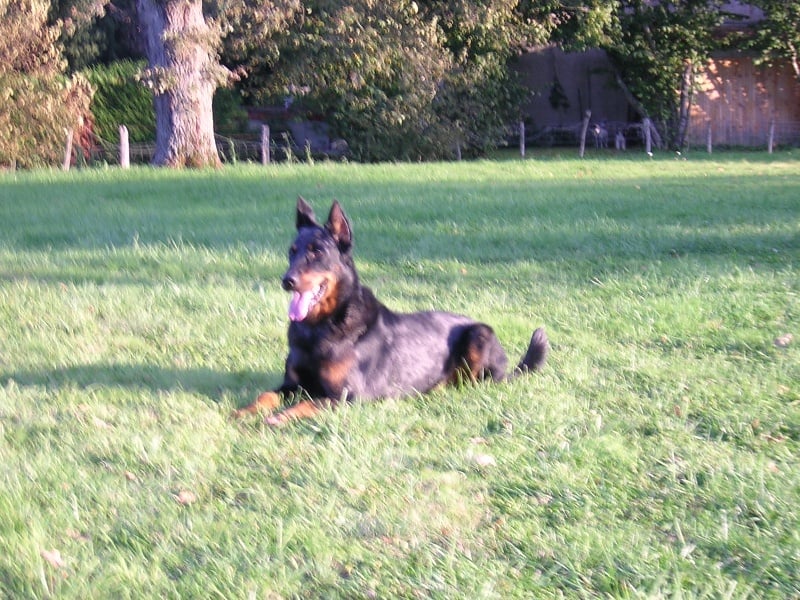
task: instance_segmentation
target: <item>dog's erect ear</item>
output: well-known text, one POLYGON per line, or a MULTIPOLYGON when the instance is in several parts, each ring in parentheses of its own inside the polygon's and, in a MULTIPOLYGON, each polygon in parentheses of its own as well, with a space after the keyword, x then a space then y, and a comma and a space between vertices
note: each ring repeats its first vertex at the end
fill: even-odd
POLYGON ((352 245, 352 231, 348 220, 338 201, 334 200, 330 210, 328 220, 325 226, 337 242, 341 251, 347 251, 352 245))
POLYGON ((302 196, 298 196, 296 215, 296 227, 298 230, 303 227, 319 227, 319 224, 316 219, 313 209, 302 196))

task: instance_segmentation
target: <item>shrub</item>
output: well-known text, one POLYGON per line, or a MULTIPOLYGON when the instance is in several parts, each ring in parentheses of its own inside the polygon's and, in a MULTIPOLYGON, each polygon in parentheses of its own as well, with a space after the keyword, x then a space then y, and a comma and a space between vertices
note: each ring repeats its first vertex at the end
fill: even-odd
POLYGON ((242 133, 246 132, 248 123, 248 118, 246 110, 242 107, 241 96, 238 91, 231 88, 220 88, 215 91, 213 102, 213 107, 215 131, 222 134, 242 133))
POLYGON ((470 156, 480 155, 504 141, 507 123, 517 121, 523 94, 506 67, 507 58, 520 42, 514 28, 518 20, 514 2, 465 2, 452 11, 447 3, 429 2, 422 3, 400 0, 378 3, 371 0, 355 0, 344 4, 327 0, 310 0, 304 3, 308 11, 297 27, 282 39, 279 62, 273 67, 264 96, 295 101, 312 116, 322 116, 330 125, 334 135, 347 141, 353 159, 361 161, 451 159, 458 147, 470 156))
POLYGON ((96 90, 91 105, 91 111, 95 121, 95 133, 103 140, 117 143, 119 139, 119 126, 124 125, 128 128, 130 141, 135 142, 152 141, 155 137, 155 115, 152 94, 148 89, 137 81, 137 76, 145 67, 145 63, 126 60, 106 65, 96 65, 84 73, 96 90))
POLYGON ((68 78, 64 76, 65 61, 56 42, 59 32, 59 24, 52 26, 47 23, 47 4, 39 1, 11 2, 0 0, 0 38, 4 41, 0 48, 0 164, 26 167, 57 163, 62 159, 67 130, 78 131, 86 122, 91 89, 85 79, 79 76, 68 78))

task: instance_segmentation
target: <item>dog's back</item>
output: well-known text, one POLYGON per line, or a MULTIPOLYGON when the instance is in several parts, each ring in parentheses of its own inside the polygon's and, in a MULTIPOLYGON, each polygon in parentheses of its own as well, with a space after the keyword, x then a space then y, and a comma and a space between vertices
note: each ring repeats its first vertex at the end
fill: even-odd
MULTIPOLYGON (((373 325, 353 345, 354 356, 360 367, 351 371, 347 384, 348 390, 356 396, 366 398, 392 397, 427 392, 443 382, 451 382, 462 365, 460 358, 469 344, 469 335, 478 324, 473 320, 453 313, 431 311, 406 314, 393 313, 381 304, 378 316, 373 325)), ((490 356, 483 368, 485 372, 481 376, 490 376, 494 379, 503 379, 508 361, 499 342, 489 349, 490 356)))

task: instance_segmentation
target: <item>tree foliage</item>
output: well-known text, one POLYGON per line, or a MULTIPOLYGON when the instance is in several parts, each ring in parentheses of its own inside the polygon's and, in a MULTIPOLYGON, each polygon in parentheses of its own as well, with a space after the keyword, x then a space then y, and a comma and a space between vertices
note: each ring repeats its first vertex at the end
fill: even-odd
POLYGON ((89 114, 88 107, 91 96, 91 89, 86 80, 79 76, 68 77, 63 74, 66 67, 59 42, 60 23, 50 24, 48 20, 48 3, 42 0, 0 0, 0 37, 4 42, 0 47, 0 101, 4 107, 0 114, 0 164, 15 164, 29 166, 57 161, 62 155, 67 131, 85 126, 89 114))
POLYGON ((388 0, 356 0, 346 4, 328 0, 307 1, 291 29, 278 41, 278 59, 269 73, 266 95, 287 97, 304 107, 309 113, 324 116, 338 136, 346 138, 355 157, 362 160, 450 158, 458 146, 467 153, 479 153, 502 140, 507 124, 518 118, 522 92, 507 67, 508 58, 527 40, 517 3, 509 0, 489 3, 470 0, 435 1, 388 0))
POLYGON ((429 0, 422 3, 424 10, 422 18, 436 21, 444 35, 444 44, 454 62, 437 96, 437 112, 470 154, 481 154, 500 143, 507 135, 509 126, 521 118, 520 107, 528 92, 521 86, 509 64, 516 54, 532 43, 541 43, 547 39, 547 27, 539 20, 523 13, 517 0, 503 0, 496 2, 477 2, 473 0, 429 0))
MULTIPOLYGON (((106 63, 118 58, 118 50, 133 39, 123 25, 124 15, 130 16, 130 12, 132 0, 99 0, 50 0, 49 20, 51 24, 60 24, 60 41, 63 47, 63 54, 68 63, 70 72, 82 70, 99 62, 106 63)), ((124 57, 128 56, 130 52, 124 52, 124 57)))
MULTIPOLYGON (((607 51, 634 106, 655 122, 668 143, 680 147, 686 129, 695 71, 721 43, 717 29, 722 17, 722 0, 497 0, 352 0, 346 3, 329 0, 0 0, 0 31, 7 43, 0 51, 0 81, 8 109, 0 117, 0 161, 23 161, 27 151, 50 161, 64 141, 61 131, 72 115, 83 115, 90 88, 79 78, 69 80, 63 73, 149 50, 151 66, 142 80, 149 84, 162 111, 162 136, 175 146, 175 137, 202 130, 206 155, 213 153, 210 99, 219 86, 237 86, 224 96, 229 103, 240 91, 249 102, 291 102, 296 110, 327 120, 336 135, 347 139, 355 157, 362 160, 419 159, 450 157, 456 148, 477 156, 505 139, 506 127, 516 121, 525 94, 508 67, 517 52, 533 45, 556 43, 568 51, 600 46, 607 51), (189 6, 201 15, 191 27, 172 27, 164 17, 171 10, 177 15, 189 6)), ((800 40, 800 1, 753 0, 767 15, 747 44, 760 51, 762 60, 789 59, 800 81, 797 50, 800 40)), ((178 165, 216 163, 186 156, 162 162, 178 165)), ((198 139, 183 145, 187 154, 198 139)))
POLYGON ((750 45, 760 51, 762 61, 768 63, 781 59, 788 60, 792 66, 796 78, 800 82, 800 2, 796 0, 753 0, 752 4, 761 8, 764 12, 765 19, 756 26, 756 34, 750 45))
POLYGON ((418 18, 416 5, 405 1, 357 0, 347 5, 335 1, 318 0, 306 3, 306 13, 300 24, 299 35, 287 41, 272 84, 301 101, 310 112, 324 115, 338 134, 346 138, 356 157, 363 160, 416 159, 443 154, 448 144, 446 129, 434 111, 434 102, 442 82, 454 63, 452 58, 442 47, 441 33, 434 22, 424 22, 418 18))
POLYGON ((96 133, 101 139, 115 143, 119 141, 119 126, 124 125, 128 128, 130 142, 149 142, 155 138, 155 120, 152 95, 149 90, 138 82, 138 77, 145 67, 145 63, 126 60, 106 65, 99 64, 83 72, 95 90, 91 105, 91 111, 95 121, 96 133))
POLYGON ((208 4, 209 16, 221 24, 222 40, 220 49, 221 61, 231 72, 236 82, 236 87, 247 97, 258 97, 269 87, 274 71, 274 67, 280 56, 280 40, 291 32, 298 30, 302 20, 303 7, 300 0, 274 0, 266 2, 262 0, 219 0, 208 4))
POLYGON ((520 0, 518 9, 529 27, 533 26, 538 38, 558 45, 567 50, 579 51, 604 46, 612 41, 612 36, 618 32, 619 6, 618 2, 609 2, 605 0, 520 0))
POLYGON ((717 44, 713 35, 722 18, 718 2, 714 0, 662 0, 658 2, 643 0, 620 0, 615 18, 610 21, 611 28, 604 46, 627 86, 651 119, 657 122, 668 144, 680 147, 685 131, 695 69, 706 61, 717 44))

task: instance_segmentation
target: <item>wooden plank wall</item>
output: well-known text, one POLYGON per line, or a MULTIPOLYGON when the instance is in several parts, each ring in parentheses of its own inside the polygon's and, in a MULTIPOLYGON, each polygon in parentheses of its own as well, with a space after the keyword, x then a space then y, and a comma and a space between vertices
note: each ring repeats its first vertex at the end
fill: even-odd
POLYGON ((705 72, 700 78, 699 92, 695 94, 689 129, 689 141, 693 146, 706 144, 708 129, 710 125, 713 145, 750 146, 766 146, 770 123, 775 120, 775 144, 800 144, 800 85, 789 65, 756 66, 751 57, 741 56, 718 57, 711 60, 705 72))
POLYGON ((523 114, 530 119, 534 128, 581 124, 586 110, 591 110, 593 122, 628 120, 628 104, 624 95, 615 84, 612 68, 606 53, 598 48, 581 52, 567 53, 552 44, 523 54, 514 63, 523 83, 531 92, 527 103, 523 108, 523 114), (568 105, 560 110, 552 107, 549 97, 556 78, 560 81, 568 105))

